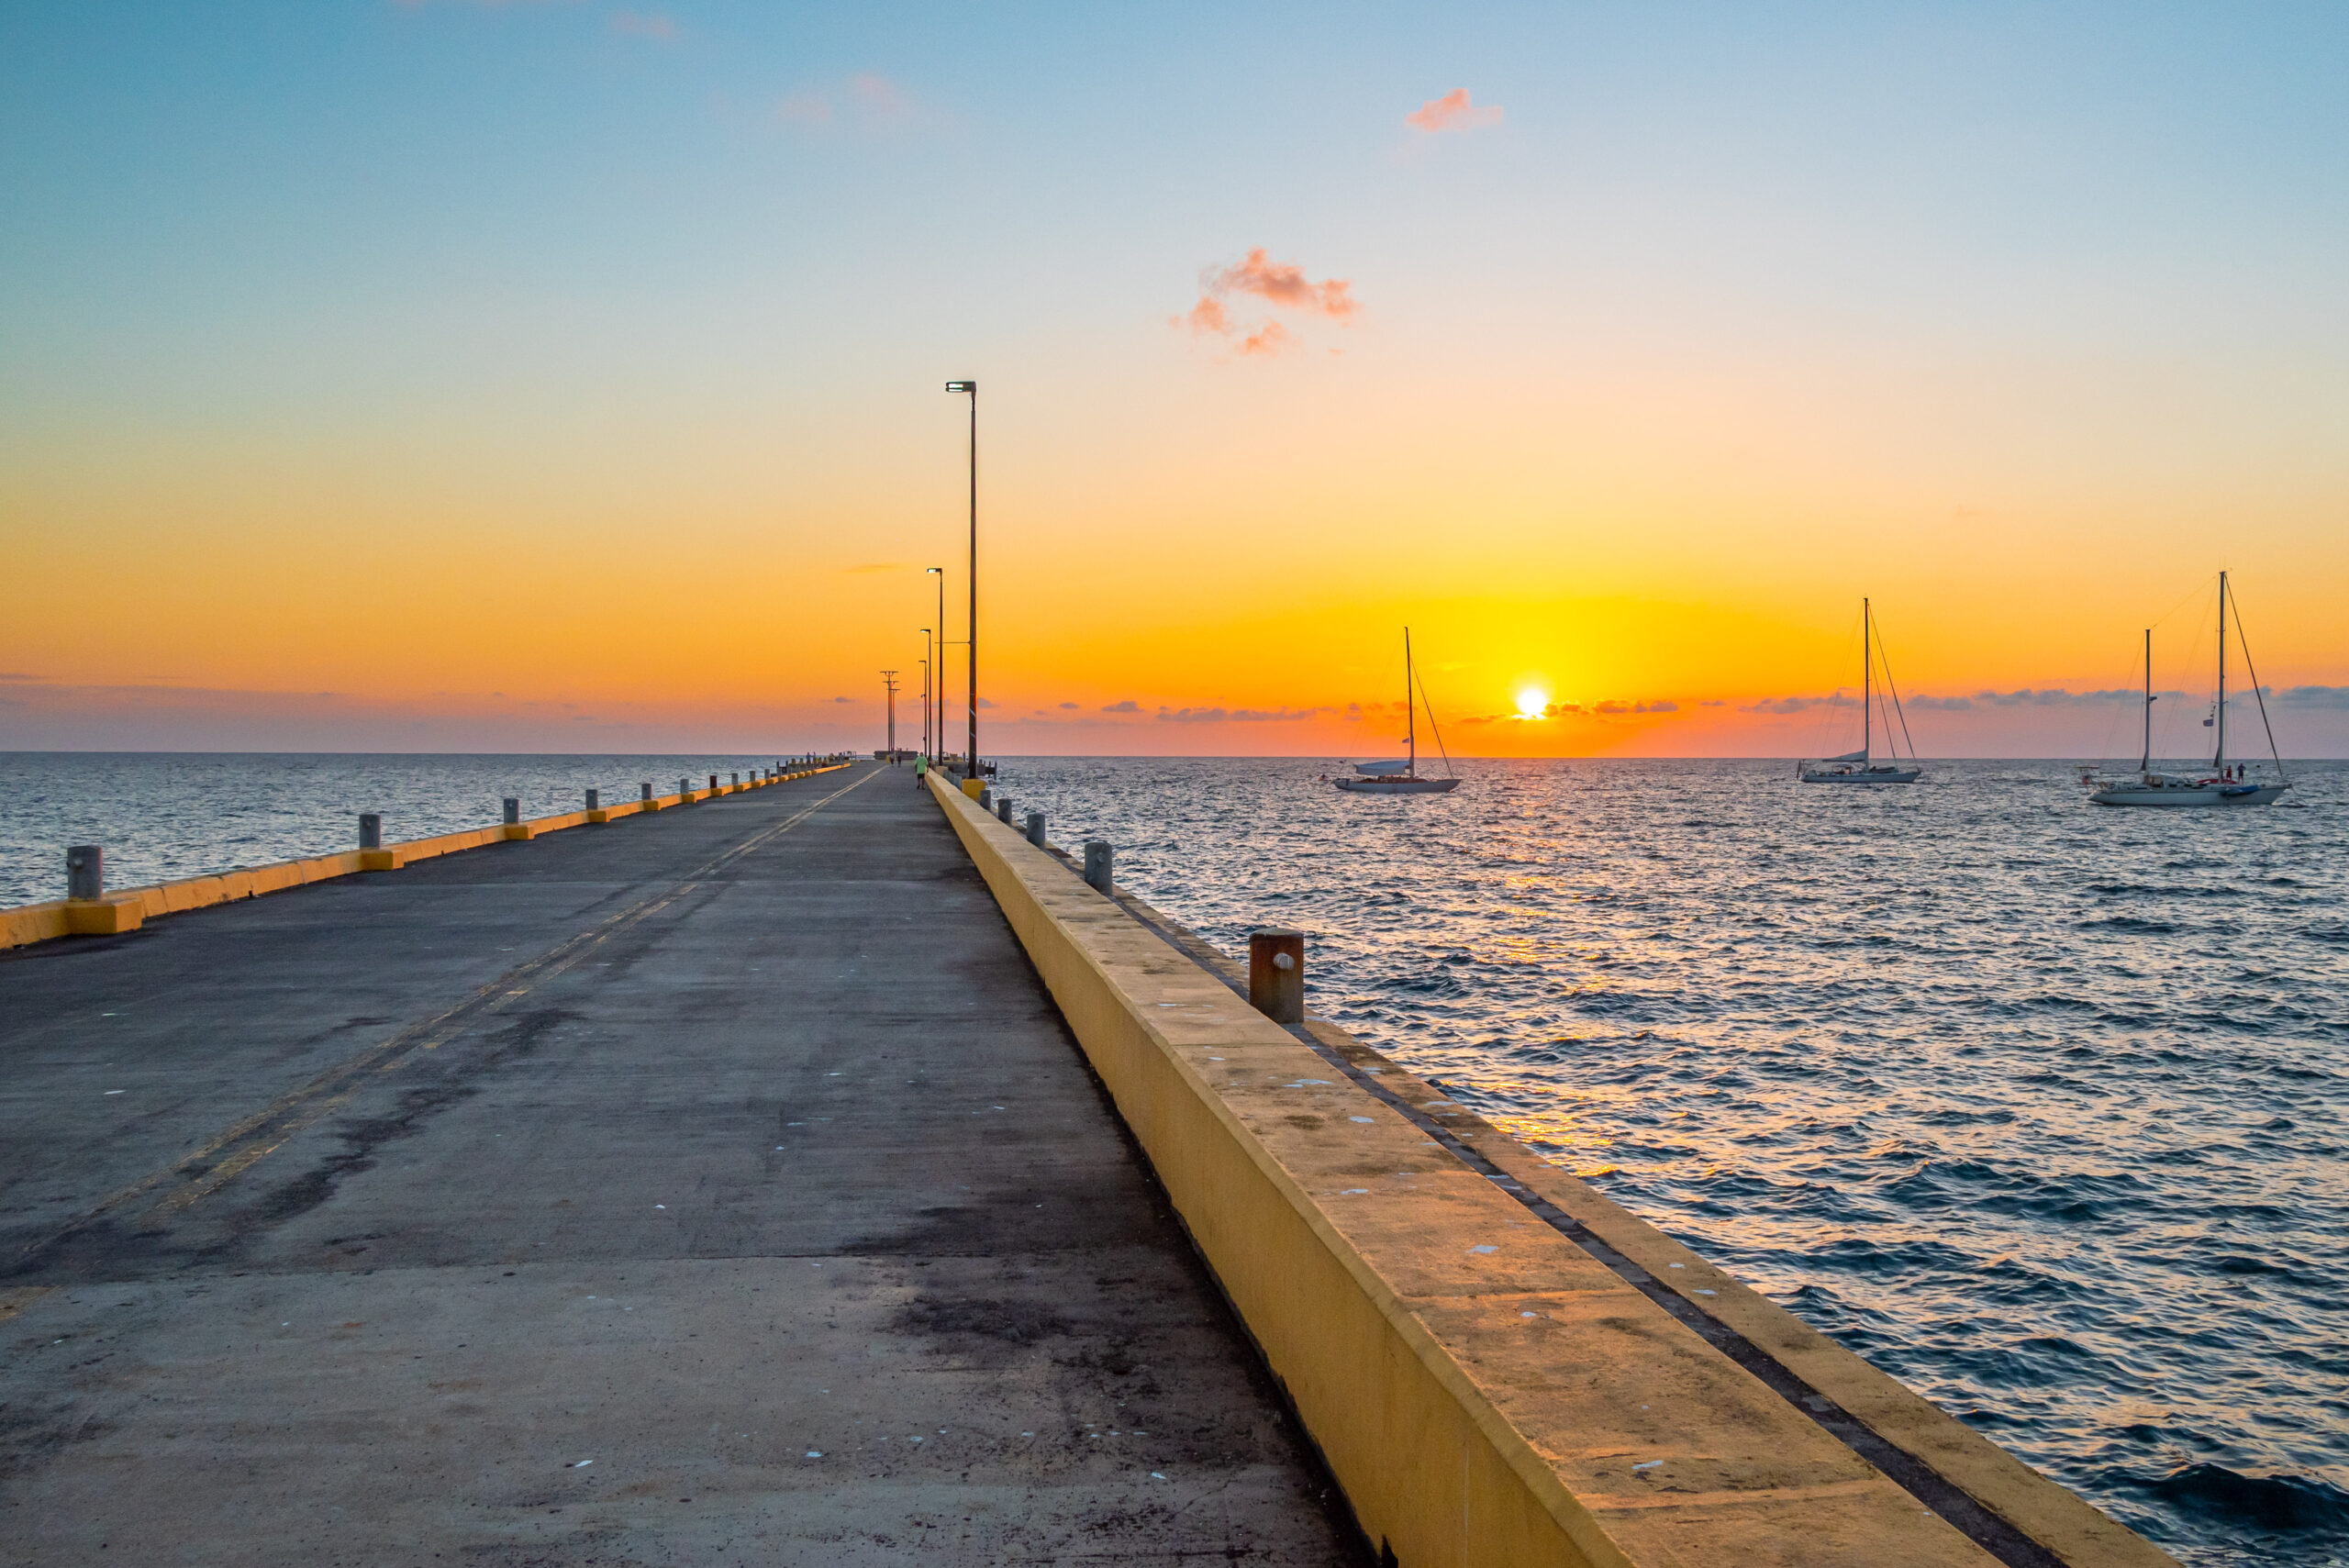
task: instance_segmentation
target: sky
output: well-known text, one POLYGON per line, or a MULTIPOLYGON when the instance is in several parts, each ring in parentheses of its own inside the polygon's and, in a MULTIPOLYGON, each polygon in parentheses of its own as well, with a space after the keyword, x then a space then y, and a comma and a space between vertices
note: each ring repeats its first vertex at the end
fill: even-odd
POLYGON ((944 566, 950 733, 965 724, 968 406, 943 382, 979 381, 979 687, 986 752, 1383 755, 1400 736, 1403 628, 1449 748, 1492 755, 1815 755, 1859 744, 1860 600, 1871 599, 1916 750, 1927 756, 2134 757, 2147 627, 2171 755, 2203 747, 2223 567, 2287 756, 2349 756, 2349 12, 2337 5, 799 6, 550 0, 85 4, 0 9, 0 749, 555 751, 868 749, 883 743, 885 669, 897 671, 901 741, 919 740, 925 639, 944 566))

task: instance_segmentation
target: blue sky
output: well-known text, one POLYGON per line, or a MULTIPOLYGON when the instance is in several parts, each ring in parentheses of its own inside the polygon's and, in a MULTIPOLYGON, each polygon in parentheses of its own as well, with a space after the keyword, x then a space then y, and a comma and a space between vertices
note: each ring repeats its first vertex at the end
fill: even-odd
MULTIPOLYGON (((0 32, 0 497, 32 569, 154 621, 219 615, 255 573, 311 593, 340 560, 438 561, 473 546, 526 559, 579 539, 776 537, 811 573, 929 558, 951 548, 957 462, 937 381, 985 375, 1006 552, 1031 588, 1007 676, 1102 659, 1125 676, 1167 639, 1260 639, 1264 659, 1297 660, 1268 604, 1189 614, 1236 551, 1270 550, 1283 571, 1381 625, 1423 592, 1485 621, 1479 595, 1527 599, 1524 648, 1491 653, 1491 680, 1635 680, 1540 630, 1541 606, 1611 595, 1765 618, 1808 659, 1868 587, 1926 610, 1919 664, 1954 689, 2106 681, 2102 652, 2227 556, 2266 596, 2277 662, 2307 682, 2349 679, 2326 628, 2341 582, 2349 391, 2347 11, 2319 6, 1186 7, 615 6, 573 0, 349 4, 14 6, 0 32), (1175 328, 1210 273, 1261 248, 1361 301, 1356 320, 1298 318, 1278 365, 1175 328), (1415 131, 1404 116, 1456 88, 1501 117, 1453 134, 1415 131), (2087 592, 2110 595, 2110 625, 2073 641, 2047 628, 2087 592), (1130 635, 1057 606, 1088 596, 1125 605, 1130 635), (92 550, 93 531, 121 539, 147 574, 92 550)), ((86 685, 135 681, 152 654, 67 650, 35 606, 0 660, 86 685)), ((323 634, 300 617, 183 678, 259 692, 272 669, 313 659, 323 634)), ((1267 706, 1331 695, 1357 673, 1341 662, 1287 692, 1157 685, 1154 699, 1267 706)), ((320 664, 316 682, 401 690, 381 630, 320 664)), ((691 613, 684 584, 642 585, 641 636, 691 613)), ((498 606, 469 598, 413 610, 463 637, 498 606)), ((853 648, 810 675, 807 699, 896 650, 853 648)), ((841 604, 896 583, 826 585, 841 604)))

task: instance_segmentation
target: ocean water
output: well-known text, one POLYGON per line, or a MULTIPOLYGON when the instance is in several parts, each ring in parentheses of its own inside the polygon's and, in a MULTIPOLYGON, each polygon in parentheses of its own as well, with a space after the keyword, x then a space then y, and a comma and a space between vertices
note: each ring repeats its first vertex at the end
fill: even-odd
POLYGON ((1450 797, 1345 796, 1322 781, 1339 762, 1008 759, 996 782, 1063 847, 1110 840, 1119 882, 1233 952, 1254 926, 1308 930, 1309 1003, 2000 1442, 2196 1565, 2349 1562, 2349 765, 2308 764, 2277 806, 2222 811, 2128 811, 2087 806, 2071 768, 2049 763, 1936 763, 1918 786, 1874 790, 1798 786, 1788 764, 1734 762, 1467 762, 1450 797))
MULTIPOLYGON (((1453 796, 1375 799, 1334 792, 1337 761, 1005 760, 998 786, 1048 816, 1054 842, 1113 841, 1121 882, 1232 951, 1264 923, 1308 930, 1314 1006, 2197 1566, 2349 1562, 2349 764, 2309 764, 2277 806, 2227 811, 2112 811, 2085 805, 2070 768, 2044 763, 1937 763, 1919 786, 1873 791, 1797 786, 1789 765, 1735 762, 1467 762, 1453 796)), ((763 757, 0 754, 0 905, 59 896, 64 844, 103 842, 117 887, 349 847, 359 810, 380 810, 395 840, 492 822, 507 794, 530 816, 576 808, 589 784, 614 796, 775 762, 763 757)))
POLYGON ((583 809, 584 789, 596 786, 611 805, 638 798, 644 782, 658 794, 674 793, 680 775, 698 780, 778 763, 775 755, 528 755, 0 752, 0 907, 64 897, 66 846, 89 842, 104 847, 107 887, 127 888, 356 848, 359 813, 379 812, 386 843, 497 823, 505 796, 518 797, 524 818, 583 809))

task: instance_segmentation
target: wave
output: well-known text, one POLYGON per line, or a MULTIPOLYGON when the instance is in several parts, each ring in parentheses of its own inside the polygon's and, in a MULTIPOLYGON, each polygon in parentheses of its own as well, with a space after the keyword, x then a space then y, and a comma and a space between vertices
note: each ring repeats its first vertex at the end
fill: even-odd
POLYGON ((2319 1480, 2299 1475, 2254 1475, 2214 1463, 2199 1462, 2155 1478, 2117 1477, 2129 1489, 2160 1500, 2172 1509, 2239 1529, 2300 1537, 2304 1545, 2337 1542, 2349 1546, 2349 1493, 2319 1480))

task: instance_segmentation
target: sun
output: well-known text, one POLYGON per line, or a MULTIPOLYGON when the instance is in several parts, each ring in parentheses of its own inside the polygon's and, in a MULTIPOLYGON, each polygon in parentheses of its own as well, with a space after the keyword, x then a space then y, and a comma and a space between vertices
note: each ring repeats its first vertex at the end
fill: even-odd
POLYGON ((1515 699, 1518 708, 1518 717, 1522 719, 1536 719, 1544 716, 1549 699, 1549 694, 1537 688, 1529 687, 1517 692, 1515 699))

